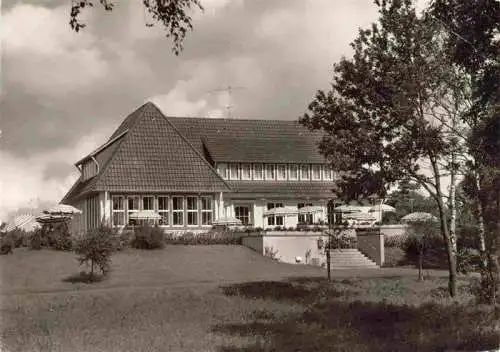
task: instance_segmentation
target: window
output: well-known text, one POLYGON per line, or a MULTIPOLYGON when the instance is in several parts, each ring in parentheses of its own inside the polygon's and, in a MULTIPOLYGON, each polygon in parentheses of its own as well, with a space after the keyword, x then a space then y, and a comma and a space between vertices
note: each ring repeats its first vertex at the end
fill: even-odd
POLYGON ((333 173, 331 167, 327 165, 324 165, 323 168, 323 180, 331 180, 333 179, 332 174, 333 173))
POLYGON ((115 226, 121 226, 125 225, 125 210, 124 197, 122 196, 112 196, 112 225, 115 226))
MULTIPOLYGON (((269 215, 267 218, 268 225, 271 226, 283 226, 284 224, 284 218, 283 216, 269 215)), ((283 207, 283 203, 267 203, 267 210, 270 210, 274 208, 281 208, 283 207)))
POLYGON ((201 198, 201 205, 202 225, 210 225, 212 221, 212 213, 213 215, 212 206, 212 198, 207 196, 201 198))
POLYGON ((278 164, 277 167, 277 179, 280 180, 286 180, 287 178, 287 168, 285 164, 278 164))
POLYGON ((143 210, 154 210, 154 197, 152 196, 145 196, 141 199, 143 199, 143 210))
POLYGON ((312 179, 315 180, 321 180, 321 165, 317 164, 313 164, 315 165, 312 165, 312 179))
POLYGON ((136 225, 136 221, 134 220, 130 220, 130 215, 140 210, 139 206, 140 202, 140 197, 136 196, 131 196, 127 198, 127 203, 128 207, 127 208, 127 213, 129 221, 128 222, 129 225, 136 225))
POLYGON ((239 171, 238 164, 230 164, 229 169, 229 171, 230 175, 229 175, 231 180, 235 180, 239 179, 239 171))
POLYGON ((241 164, 241 178, 244 180, 251 180, 251 164, 241 164))
POLYGON ((298 180, 298 176, 299 171, 298 169, 298 165, 294 164, 290 164, 292 165, 289 165, 289 179, 292 180, 298 180))
POLYGON ((174 226, 180 226, 184 225, 183 214, 184 214, 184 210, 183 197, 172 197, 172 216, 173 220, 172 222, 174 226))
POLYGON ((273 164, 270 164, 266 165, 266 180, 274 180, 276 175, 275 174, 275 165, 273 164))
POLYGON ((309 165, 305 164, 306 165, 301 165, 301 180, 309 180, 310 178, 310 170, 309 165))
MULTIPOLYGON (((298 217, 298 223, 301 224, 312 224, 313 222, 313 215, 312 213, 310 214, 299 214, 298 217)), ((312 206, 312 203, 299 203, 297 206, 298 209, 300 209, 306 206, 312 206)))
POLYGON ((261 164, 254 164, 253 167, 254 170, 253 177, 256 180, 262 180, 263 178, 263 165, 261 164))
POLYGON ((235 209, 235 217, 241 221, 244 226, 245 224, 245 226, 250 224, 250 218, 249 213, 250 215, 249 207, 247 206, 235 206, 234 211, 235 209))
POLYGON ((223 179, 228 179, 228 169, 227 164, 223 163, 219 164, 218 165, 218 171, 220 175, 223 179))
POLYGON ((196 197, 191 197, 191 196, 186 198, 187 202, 187 225, 198 225, 198 198, 196 197))
POLYGON ((168 197, 164 196, 159 196, 158 199, 158 214, 162 217, 159 221, 159 225, 168 226, 169 224, 169 201, 168 197))

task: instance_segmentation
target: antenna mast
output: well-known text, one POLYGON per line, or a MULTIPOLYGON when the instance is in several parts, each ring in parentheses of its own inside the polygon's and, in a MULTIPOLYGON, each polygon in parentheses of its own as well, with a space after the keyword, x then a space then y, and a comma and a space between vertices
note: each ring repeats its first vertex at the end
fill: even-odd
POLYGON ((232 120, 232 115, 233 107, 232 100, 233 90, 245 89, 247 87, 239 86, 234 86, 228 85, 226 88, 211 90, 210 93, 217 92, 227 92, 229 101, 227 106, 226 107, 227 113, 227 117, 232 120))

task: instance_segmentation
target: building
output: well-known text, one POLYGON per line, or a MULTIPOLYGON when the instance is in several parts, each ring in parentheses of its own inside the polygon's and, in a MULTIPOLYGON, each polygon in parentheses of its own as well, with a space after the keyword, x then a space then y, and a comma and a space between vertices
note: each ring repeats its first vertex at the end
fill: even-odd
POLYGON ((244 225, 263 228, 294 227, 300 222, 326 221, 329 201, 333 198, 334 173, 316 147, 320 136, 292 121, 192 118, 168 117, 149 101, 127 117, 112 135, 107 142, 75 164, 82 174, 63 199, 61 203, 72 205, 84 212, 73 220, 74 230, 84 231, 98 226, 102 221, 120 228, 134 224, 133 213, 148 212, 159 215, 158 224, 167 231, 197 231, 209 229, 214 220, 230 217, 238 218, 244 225), (300 213, 300 208, 313 209, 310 213, 300 213))

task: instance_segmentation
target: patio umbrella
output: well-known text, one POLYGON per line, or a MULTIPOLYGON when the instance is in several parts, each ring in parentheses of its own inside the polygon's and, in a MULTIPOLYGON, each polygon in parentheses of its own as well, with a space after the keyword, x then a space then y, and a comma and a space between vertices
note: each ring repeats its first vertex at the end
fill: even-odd
POLYGON ((141 210, 143 211, 138 211, 131 214, 130 213, 129 219, 134 220, 157 220, 163 218, 159 214, 151 210, 141 210))
POLYGON ((401 218, 401 221, 407 223, 415 222, 430 221, 437 221, 436 217, 429 213, 423 212, 414 212, 409 214, 408 214, 401 218))
POLYGON ((70 205, 64 204, 58 204, 43 212, 46 214, 69 214, 73 215, 74 214, 80 214, 83 212, 80 210, 70 205))
POLYGON ((322 212, 323 210, 323 208, 319 206, 307 206, 300 208, 298 211, 299 214, 309 214, 318 212, 322 212))
POLYGON ((379 205, 381 204, 373 206, 369 210, 369 212, 381 212, 379 211, 388 212, 395 212, 396 210, 395 208, 387 204, 385 204, 379 205))
POLYGON ((338 212, 361 212, 361 209, 358 207, 350 205, 342 205, 334 208, 335 211, 338 212))
POLYGON ((71 215, 65 214, 44 214, 36 217, 36 222, 44 224, 49 223, 53 223, 65 221, 71 218, 71 215))
POLYGON ((224 225, 228 226, 235 225, 242 225, 242 221, 236 218, 232 217, 222 217, 218 219, 213 221, 212 224, 213 225, 224 225))
POLYGON ((280 216, 289 215, 295 215, 299 212, 298 211, 297 209, 293 209, 282 207, 278 207, 276 208, 272 208, 264 212, 264 216, 271 216, 276 215, 280 216))
POLYGON ((368 213, 355 213, 351 214, 347 214, 346 213, 345 218, 348 219, 363 221, 374 221, 376 220, 374 216, 368 213))

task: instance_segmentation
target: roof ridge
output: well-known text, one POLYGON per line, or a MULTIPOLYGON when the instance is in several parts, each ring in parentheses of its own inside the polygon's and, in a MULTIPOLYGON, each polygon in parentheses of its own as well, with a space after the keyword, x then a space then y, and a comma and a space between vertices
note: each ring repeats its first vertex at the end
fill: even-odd
POLYGON ((226 186, 230 190, 232 190, 232 188, 228 183, 227 181, 222 178, 219 174, 205 158, 199 152, 189 141, 178 129, 169 119, 154 103, 150 102, 150 103, 160 114, 169 124, 175 131, 196 154, 209 168, 226 186))
POLYGON ((179 119, 190 119, 209 120, 230 121, 246 121, 271 122, 290 123, 299 124, 299 120, 285 120, 277 119, 255 118, 249 118, 243 117, 245 118, 216 118, 197 116, 168 116, 168 118, 179 119))

